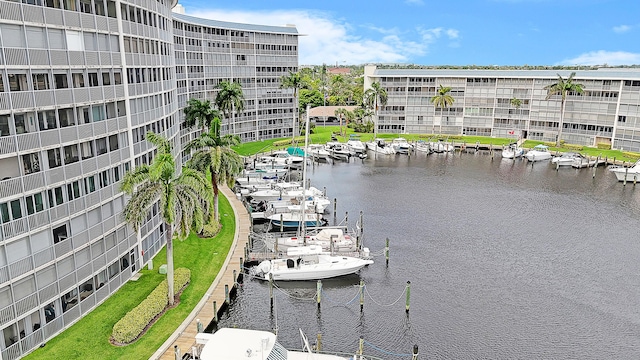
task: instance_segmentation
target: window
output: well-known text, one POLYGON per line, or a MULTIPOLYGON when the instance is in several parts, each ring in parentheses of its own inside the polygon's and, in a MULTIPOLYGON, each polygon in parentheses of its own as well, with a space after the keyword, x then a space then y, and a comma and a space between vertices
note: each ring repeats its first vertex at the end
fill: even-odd
POLYGON ((95 14, 103 16, 105 16, 105 11, 104 4, 103 0, 94 0, 95 10, 95 14))
POLYGON ((57 128, 57 124, 56 120, 55 111, 53 110, 48 110, 46 111, 41 111, 37 113, 40 130, 44 130, 53 129, 57 128))
POLYGON ((62 8, 62 4, 61 0, 45 0, 45 5, 48 7, 61 9, 62 8))
POLYGON ((75 145, 70 145, 66 146, 63 148, 65 159, 65 164, 75 163, 75 162, 79 161, 79 155, 78 146, 74 144, 75 145))
POLYGON ((98 155, 101 155, 107 153, 107 143, 106 138, 99 138, 101 139, 96 139, 96 151, 98 155))
POLYGON ((17 220, 15 219, 20 219, 22 216, 22 211, 20 201, 19 199, 10 202, 11 213, 12 219, 17 220))
POLYGON ((48 323, 55 319, 56 315, 55 309, 54 307, 54 303, 51 303, 45 307, 44 310, 45 319, 47 323, 48 323))
POLYGON ((44 210, 44 206, 43 202, 42 193, 39 193, 25 197, 25 201, 26 199, 27 213, 30 215, 34 214, 35 212, 39 212, 44 210))
POLYGON ((89 73, 88 76, 89 82, 89 86, 96 87, 94 86, 99 86, 97 73, 89 73))
POLYGON ((57 149, 51 149, 47 151, 48 160, 49 164, 49 169, 52 169, 61 166, 62 164, 60 153, 60 149, 55 148, 57 149))
POLYGON ((114 84, 117 85, 121 85, 122 83, 121 73, 118 71, 119 72, 114 72, 114 84))
POLYGON ((64 201, 63 196, 62 187, 56 187, 58 188, 48 190, 49 205, 51 208, 57 205, 61 205, 64 201))
POLYGON ((4 92, 5 91, 4 88, 4 84, 3 79, 0 73, 0 92, 4 92))
POLYGON ((72 76, 73 87, 76 88, 80 88, 85 87, 84 76, 82 73, 73 73, 72 76))
POLYGON ((10 221, 10 218, 8 204, 6 203, 0 203, 0 222, 2 223, 6 223, 10 221))
POLYGON ((112 135, 108 137, 109 143, 109 150, 112 151, 117 150, 118 148, 118 136, 116 135, 112 135))
POLYGON ((88 141, 80 144, 81 153, 82 159, 85 159, 90 158, 94 156, 93 147, 92 141, 88 141))
POLYGON ((113 278, 115 276, 119 273, 119 263, 117 260, 116 262, 112 264, 108 267, 108 271, 109 279, 113 278))
POLYGON ((111 75, 107 72, 103 72, 102 75, 102 79, 103 85, 111 85, 110 76, 111 75))
POLYGON ((67 225, 65 224, 53 229, 52 231, 54 240, 54 244, 56 244, 67 239, 69 235, 67 231, 67 225))
MULTIPOLYGON (((66 35, 67 47, 69 51, 84 51, 83 39, 80 32, 67 30, 66 35)), ((73 3, 75 8, 75 0, 65 0, 65 9, 68 2, 73 3)), ((68 10, 76 10, 74 9, 67 9, 68 10)))
POLYGON ((27 78, 25 74, 8 74, 9 83, 9 87, 10 91, 24 91, 28 90, 27 78))
POLYGON ((49 88, 49 83, 48 74, 32 74, 34 90, 48 90, 49 88))
POLYGON ((85 181, 85 193, 87 193, 88 194, 93 192, 96 191, 95 180, 95 176, 91 176, 84 179, 85 181))
POLYGON ((55 50, 66 50, 65 39, 65 34, 63 30, 57 29, 48 28, 47 32, 48 34, 48 38, 49 48, 55 50))
POLYGON ((78 304, 78 290, 79 289, 75 288, 61 297, 61 301, 62 305, 63 313, 72 308, 78 304))
POLYGON ((70 184, 67 184, 67 196, 69 200, 77 199, 81 196, 80 192, 80 188, 79 181, 75 181, 70 184))
POLYGON ((54 74, 55 83, 56 85, 56 89, 61 89, 68 88, 68 83, 67 74, 54 74))
POLYGON ((27 26, 26 31, 28 47, 31 48, 37 48, 42 49, 47 47, 46 44, 44 30, 43 28, 27 26))
POLYGON ((80 0, 80 11, 84 12, 85 13, 92 13, 92 7, 91 0, 80 0))
POLYGON ((60 127, 65 127, 73 125, 75 125, 75 122, 73 116, 72 110, 71 108, 68 108, 64 109, 58 109, 58 114, 60 125, 60 127))
POLYGON ((0 136, 6 136, 10 135, 9 122, 9 116, 7 115, 0 115, 0 136))
POLYGON ((23 162, 24 171, 25 175, 37 172, 41 171, 40 170, 39 158, 38 153, 33 153, 31 154, 27 154, 22 156, 23 162))

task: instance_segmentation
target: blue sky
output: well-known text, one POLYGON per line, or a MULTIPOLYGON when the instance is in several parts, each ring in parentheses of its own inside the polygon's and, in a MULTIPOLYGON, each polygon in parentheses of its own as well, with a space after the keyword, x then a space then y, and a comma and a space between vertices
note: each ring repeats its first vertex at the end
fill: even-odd
POLYGON ((340 1, 240 0, 235 1, 179 0, 187 15, 233 22, 275 25, 295 24, 299 32, 307 36, 300 37, 299 58, 300 65, 336 64, 345 65, 371 63, 410 63, 424 65, 593 65, 599 64, 620 65, 640 64, 640 0, 459 0, 455 1, 411 0, 344 0, 340 1))

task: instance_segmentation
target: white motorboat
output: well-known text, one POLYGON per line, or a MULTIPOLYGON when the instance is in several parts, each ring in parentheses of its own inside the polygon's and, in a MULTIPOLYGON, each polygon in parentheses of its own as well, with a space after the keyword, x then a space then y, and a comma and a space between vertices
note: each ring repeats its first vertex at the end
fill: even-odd
POLYGON ((323 195, 322 191, 314 187, 311 187, 305 190, 301 187, 289 188, 275 187, 275 188, 260 190, 248 194, 253 202, 265 201, 280 200, 284 200, 296 198, 306 198, 323 195))
POLYGON ((455 149, 453 145, 444 141, 445 140, 438 140, 440 141, 430 143, 431 149, 436 153, 440 153, 453 152, 455 149))
POLYGON ((391 147, 395 150, 396 153, 404 154, 408 154, 410 150, 414 150, 412 145, 408 143, 406 139, 401 137, 397 138, 393 139, 391 143, 391 147))
POLYGON ((387 144, 385 140, 380 138, 378 138, 366 143, 366 145, 367 149, 378 153, 384 154, 388 154, 390 155, 395 154, 395 150, 388 144, 387 144))
POLYGON ((525 156, 527 160, 532 162, 548 160, 552 158, 552 155, 548 149, 548 146, 541 144, 535 146, 532 150, 528 151, 525 156))
POLYGON ((307 154, 317 161, 328 161, 330 154, 326 149, 324 145, 320 144, 309 144, 307 148, 307 154))
POLYGON ((510 159, 514 159, 523 156, 524 152, 523 148, 515 144, 511 144, 506 148, 502 151, 502 157, 505 158, 510 159))
POLYGON ((424 152, 429 154, 433 153, 433 148, 432 150, 431 145, 423 140, 419 140, 415 145, 416 152, 417 151, 424 152))
POLYGON ((274 333, 266 331, 235 328, 220 328, 213 334, 201 332, 196 334, 196 349, 200 355, 192 354, 194 359, 207 360, 275 360, 279 359, 296 360, 346 360, 347 358, 336 355, 313 352, 308 342, 307 338, 303 336, 303 341, 304 345, 302 351, 296 351, 288 350, 277 341, 277 337, 274 333))
POLYGON ((366 147, 362 141, 356 136, 351 135, 346 144, 347 147, 351 153, 358 155, 366 153, 366 147))
POLYGON ((278 150, 280 151, 275 151, 270 154, 260 157, 260 162, 266 164, 279 165, 285 167, 293 167, 297 168, 301 167, 304 161, 304 157, 296 156, 290 154, 285 150, 278 150))
POLYGON ((583 158, 583 156, 577 153, 571 152, 566 152, 559 156, 552 157, 551 162, 553 164, 559 166, 572 166, 577 160, 578 164, 583 158))
POLYGON ((352 154, 345 144, 337 142, 328 142, 326 146, 327 150, 332 158, 336 160, 348 161, 352 154))
POLYGON ((325 251, 334 253, 349 252, 349 253, 357 251, 357 237, 353 234, 348 234, 341 228, 322 228, 320 231, 308 232, 305 236, 293 234, 289 236, 276 236, 272 234, 268 234, 263 239, 267 248, 272 251, 287 251, 289 248, 312 245, 318 245, 325 251))
POLYGON ((306 212, 312 214, 321 214, 325 213, 326 209, 330 205, 331 201, 325 197, 318 196, 314 196, 302 202, 298 199, 278 200, 269 201, 251 202, 249 203, 250 215, 253 220, 266 220, 270 216, 275 214, 291 212, 301 212, 303 207, 306 212))
POLYGON ((265 217, 269 221, 272 228, 279 228, 288 229, 304 227, 319 227, 325 225, 326 222, 322 215, 322 214, 309 211, 297 210, 289 209, 289 211, 273 213, 265 217))
POLYGON ((610 167, 609 170, 614 173, 618 181, 636 181, 640 180, 640 159, 632 167, 614 166, 610 167))
POLYGON ((272 276, 273 280, 280 281, 314 280, 338 277, 355 273, 367 265, 373 264, 373 260, 346 256, 339 256, 333 255, 323 252, 322 247, 318 245, 307 246, 288 248, 286 257, 263 261, 259 265, 254 268, 256 277, 266 280, 272 276))

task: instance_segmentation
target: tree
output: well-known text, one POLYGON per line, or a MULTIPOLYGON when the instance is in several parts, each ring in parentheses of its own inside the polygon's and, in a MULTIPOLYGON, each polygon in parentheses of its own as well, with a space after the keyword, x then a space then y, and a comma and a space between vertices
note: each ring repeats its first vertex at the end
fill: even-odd
POLYGON ((149 210, 159 200, 160 211, 164 224, 166 243, 168 293, 168 301, 170 306, 174 304, 174 281, 173 248, 174 225, 176 229, 176 234, 179 239, 185 239, 192 229, 199 231, 203 228, 205 219, 209 212, 211 192, 207 179, 201 172, 184 167, 178 176, 169 140, 152 132, 147 132, 146 139, 157 147, 157 154, 150 165, 142 165, 127 173, 123 178, 121 190, 131 196, 123 211, 125 221, 130 224, 136 232, 145 221, 149 210))
POLYGON ((519 109, 521 107, 522 101, 519 99, 515 97, 510 100, 510 104, 516 108, 517 109, 519 109))
MULTIPOLYGON (((438 90, 436 95, 431 98, 431 102, 435 105, 436 108, 440 108, 442 112, 442 110, 450 106, 454 103, 455 99, 450 95, 452 88, 450 87, 445 87, 441 84, 438 90)), ((440 122, 440 133, 441 131, 441 124, 440 122)))
POLYGON ((299 73, 295 72, 295 73, 290 71, 288 76, 281 76, 281 83, 280 88, 289 88, 293 89, 294 97, 293 125, 294 132, 293 135, 296 136, 295 130, 296 128, 296 119, 297 107, 299 106, 298 93, 298 89, 302 88, 303 84, 299 73))
POLYGON ((218 109, 213 109, 209 100, 202 101, 198 99, 193 98, 188 101, 187 105, 184 109, 185 119, 184 123, 186 127, 199 126, 203 131, 205 127, 208 127, 213 119, 220 116, 218 109))
POLYGON ((344 108, 339 108, 334 111, 334 115, 340 119, 340 134, 344 136, 343 131, 342 125, 343 117, 345 117, 347 112, 349 111, 344 108))
POLYGON ((185 145, 185 151, 189 152, 193 150, 195 151, 186 166, 204 173, 209 170, 211 178, 211 187, 213 191, 213 198, 214 218, 216 222, 219 220, 218 201, 219 197, 219 189, 218 184, 224 183, 231 188, 235 184, 235 179, 243 170, 244 166, 242 158, 230 147, 241 143, 238 135, 230 135, 220 136, 220 120, 216 118, 212 121, 208 132, 203 133, 197 138, 192 140, 185 145))
POLYGON ((566 100, 567 95, 571 93, 582 94, 584 91, 582 84, 574 83, 573 80, 576 72, 572 72, 569 77, 565 79, 560 75, 558 73, 558 80, 556 83, 545 86, 544 89, 548 91, 546 98, 548 101, 552 96, 557 95, 561 95, 561 107, 559 125, 558 131, 558 135, 556 139, 556 147, 559 147, 563 128, 563 123, 566 100))
POLYGON ((373 132, 374 130, 374 139, 377 135, 378 119, 378 110, 379 106, 386 106, 388 97, 387 92, 380 84, 379 82, 373 82, 370 88, 365 91, 364 96, 365 97, 364 102, 374 113, 374 119, 375 117, 373 132))
POLYGON ((242 86, 237 82, 222 81, 218 86, 219 91, 215 100, 216 105, 224 114, 227 119, 229 119, 229 133, 235 134, 235 129, 231 130, 231 124, 235 124, 233 117, 234 113, 241 113, 244 109, 244 96, 242 86))

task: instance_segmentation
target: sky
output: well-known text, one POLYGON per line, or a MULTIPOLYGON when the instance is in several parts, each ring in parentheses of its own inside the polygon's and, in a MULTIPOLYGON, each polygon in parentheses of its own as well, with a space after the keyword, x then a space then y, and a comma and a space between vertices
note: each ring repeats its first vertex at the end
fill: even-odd
POLYGON ((243 0, 235 1, 179 0, 187 15, 232 22, 282 26, 293 23, 301 35, 299 39, 299 65, 359 65, 369 63, 395 63, 428 65, 640 65, 640 0, 459 0, 455 1, 415 0, 333 0, 311 1, 289 0, 243 0))

